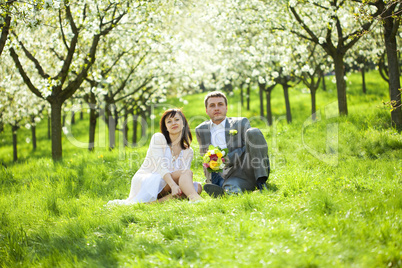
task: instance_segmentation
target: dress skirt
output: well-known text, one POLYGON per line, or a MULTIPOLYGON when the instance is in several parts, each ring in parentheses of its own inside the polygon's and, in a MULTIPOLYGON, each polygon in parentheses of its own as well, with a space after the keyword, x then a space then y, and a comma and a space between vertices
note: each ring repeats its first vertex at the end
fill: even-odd
POLYGON ((158 195, 163 189, 167 184, 160 175, 159 173, 145 173, 137 172, 133 177, 131 185, 131 188, 129 196, 126 200, 129 203, 145 202, 149 202, 156 201, 158 195))
POLYGON ((160 175, 159 173, 146 173, 138 172, 132 177, 131 188, 130 193, 128 198, 124 200, 113 200, 108 202, 108 205, 114 205, 112 204, 121 205, 127 204, 126 205, 137 203, 143 203, 155 201, 157 200, 158 195, 163 189, 166 185, 166 183, 160 175))
MULTIPOLYGON (((138 172, 133 176, 132 180, 130 193, 128 198, 124 200, 112 200, 107 203, 107 205, 128 205, 136 203, 145 203, 149 202, 156 201, 159 194, 167 184, 160 175, 159 173, 144 173, 138 172)), ((197 192, 198 190, 198 182, 193 182, 194 187, 197 192)))

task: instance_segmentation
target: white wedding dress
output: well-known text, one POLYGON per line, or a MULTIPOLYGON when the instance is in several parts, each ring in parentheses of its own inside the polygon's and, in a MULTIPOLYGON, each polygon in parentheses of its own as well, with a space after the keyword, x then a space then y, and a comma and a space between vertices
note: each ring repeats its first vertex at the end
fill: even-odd
MULTIPOLYGON (((135 174, 132 179, 130 193, 128 198, 124 200, 115 200, 109 201, 107 205, 126 205, 143 202, 151 202, 157 200, 158 195, 166 185, 166 183, 163 178, 164 175, 179 170, 183 170, 190 169, 193 156, 193 150, 191 147, 181 151, 179 157, 176 159, 173 158, 171 151, 167 143, 166 139, 162 133, 155 133, 152 137, 150 143, 145 159, 138 171, 135 174)), ((194 186, 197 191, 198 188, 198 183, 194 181, 194 186)))

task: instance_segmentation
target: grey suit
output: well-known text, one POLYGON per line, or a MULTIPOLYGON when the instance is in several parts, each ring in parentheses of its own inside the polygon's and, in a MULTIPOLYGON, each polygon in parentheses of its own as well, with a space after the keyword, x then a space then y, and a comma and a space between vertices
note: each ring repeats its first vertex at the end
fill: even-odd
MULTIPOLYGON (((224 180, 223 189, 238 188, 242 191, 247 190, 254 190, 257 186, 256 182, 259 177, 268 177, 270 169, 268 155, 268 147, 265 138, 259 129, 250 127, 249 119, 242 117, 227 117, 225 128, 225 133, 226 143, 229 153, 225 168, 221 174, 224 180), (233 135, 228 134, 230 130, 237 130, 237 134, 233 135)), ((212 121, 208 120, 197 126, 195 130, 197 139, 200 147, 200 153, 202 156, 206 153, 211 142, 211 131, 212 121)), ((207 183, 211 183, 211 174, 204 168, 207 183)))

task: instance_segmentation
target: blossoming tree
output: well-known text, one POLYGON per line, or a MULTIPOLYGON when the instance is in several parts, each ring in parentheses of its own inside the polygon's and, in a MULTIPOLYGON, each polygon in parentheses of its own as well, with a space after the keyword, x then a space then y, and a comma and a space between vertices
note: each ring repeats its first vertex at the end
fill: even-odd
POLYGON ((289 9, 292 14, 295 25, 299 25, 300 29, 291 29, 291 32, 303 38, 321 46, 332 59, 334 63, 338 100, 338 108, 341 115, 348 115, 346 92, 345 71, 345 65, 344 61, 346 53, 358 42, 364 32, 368 31, 373 23, 372 21, 364 22, 355 20, 354 13, 358 12, 358 5, 353 1, 344 1, 332 0, 328 1, 306 0, 308 1, 289 0, 289 9))
POLYGON ((15 27, 10 49, 10 54, 14 61, 24 82, 35 95, 49 102, 51 106, 52 136, 52 159, 57 160, 62 159, 62 147, 61 138, 62 134, 61 123, 62 104, 78 90, 95 61, 98 44, 122 19, 126 14, 129 7, 129 2, 115 3, 101 3, 97 1, 87 1, 75 3, 64 3, 60 6, 56 6, 41 13, 39 19, 42 23, 41 27, 37 27, 33 31, 24 27, 15 27), (42 40, 49 40, 43 43, 42 40))

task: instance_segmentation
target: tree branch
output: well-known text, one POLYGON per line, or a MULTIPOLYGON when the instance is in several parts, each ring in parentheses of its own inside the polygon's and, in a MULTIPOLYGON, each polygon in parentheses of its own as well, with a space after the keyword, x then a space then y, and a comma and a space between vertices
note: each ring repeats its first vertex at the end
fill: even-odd
POLYGON ((126 78, 124 82, 124 86, 122 85, 124 87, 121 87, 114 93, 112 97, 114 98, 120 91, 124 89, 125 85, 127 82, 129 78, 135 71, 141 63, 146 56, 147 56, 148 52, 146 54, 145 52, 145 56, 144 54, 133 69, 132 67, 132 69, 126 78))
POLYGON ((379 68, 379 72, 382 78, 388 83, 389 83, 388 73, 388 69, 385 63, 385 51, 380 57, 380 59, 378 64, 379 68))
POLYGON ((118 88, 115 93, 113 93, 111 97, 112 99, 125 88, 130 77, 134 72, 135 69, 133 68, 126 77, 118 88))
POLYGON ((76 51, 76 47, 78 42, 79 33, 72 16, 70 8, 68 5, 65 5, 66 9, 66 14, 68 21, 69 19, 71 29, 74 35, 70 42, 70 46, 65 45, 68 47, 68 51, 67 56, 60 71, 57 75, 56 78, 60 79, 60 85, 63 85, 66 80, 68 76, 68 71, 71 65, 73 58, 74 55, 76 51))
POLYGON ((109 27, 102 31, 98 34, 94 35, 91 47, 87 57, 84 60, 84 64, 80 72, 74 80, 70 82, 66 88, 63 91, 61 96, 64 100, 72 96, 87 76, 89 70, 95 61, 96 57, 97 46, 98 46, 100 39, 103 35, 107 35, 114 27, 124 16, 127 12, 123 12, 118 17, 112 20, 114 22, 109 27))
POLYGON ((10 51, 10 54, 14 61, 23 79, 23 80, 28 87, 31 92, 32 92, 40 98, 45 99, 37 88, 33 85, 31 81, 27 75, 20 61, 19 62, 19 58, 15 51, 13 47, 11 47, 9 51, 10 51))
POLYGON ((144 80, 144 82, 134 90, 130 93, 115 100, 115 102, 118 102, 123 99, 131 95, 132 95, 137 92, 148 84, 154 77, 153 76, 149 78, 144 80))
POLYGON ((327 10, 329 10, 329 8, 323 6, 317 3, 314 3, 312 4, 320 8, 327 10))
MULTIPOLYGON (((147 100, 148 101, 157 90, 158 89, 156 89, 151 92, 148 92, 153 88, 150 86, 148 86, 145 90, 144 89, 138 99, 141 99, 141 101, 144 105, 145 104, 147 100), (148 93, 148 98, 144 98, 144 94, 147 93, 148 93)), ((132 104, 131 108, 129 109, 135 110, 142 113, 142 111, 143 110, 139 109, 139 105, 137 105, 137 102, 133 101, 128 104, 132 104)), ((129 96, 130 95, 126 96, 129 97, 129 96)))
POLYGON ((4 19, 4 23, 2 25, 2 29, 0 39, 0 55, 2 54, 3 50, 8 38, 10 27, 11 21, 11 17, 8 13, 4 19))
POLYGON ((108 68, 104 70, 101 71, 101 73, 102 77, 106 76, 113 68, 113 67, 117 65, 117 64, 123 56, 124 55, 128 52, 124 51, 120 53, 119 53, 116 58, 112 65, 108 68))
POLYGON ((96 49, 100 39, 100 35, 94 35, 94 37, 92 41, 92 43, 89 54, 84 60, 84 64, 81 71, 73 81, 71 81, 63 91, 61 95, 62 95, 62 99, 67 99, 72 96, 84 80, 86 78, 89 68, 94 64, 95 60, 96 49))
POLYGON ((311 41, 315 43, 313 39, 302 34, 293 30, 290 31, 290 32, 304 39, 311 41))
POLYGON ((312 41, 318 43, 318 39, 316 35, 313 32, 304 22, 296 11, 293 7, 290 7, 290 9, 294 16, 296 20, 300 23, 302 27, 310 36, 312 41))
POLYGON ((123 12, 122 14, 115 19, 112 19, 111 21, 104 23, 101 24, 101 28, 105 26, 106 25, 110 24, 109 27, 108 27, 104 30, 100 32, 100 35, 107 35, 115 26, 124 16, 127 13, 123 12))
POLYGON ((339 18, 337 16, 333 18, 336 20, 336 25, 338 36, 338 47, 343 47, 344 45, 343 31, 341 26, 339 18))
POLYGON ((18 36, 13 32, 13 35, 17 38, 18 42, 23 50, 27 58, 31 60, 34 64, 40 76, 41 76, 46 79, 48 79, 50 76, 44 72, 44 71, 41 65, 37 59, 28 51, 22 42, 18 40, 18 36))
POLYGON ((365 32, 369 30, 371 25, 372 25, 373 21, 367 23, 362 26, 362 29, 356 31, 352 33, 347 36, 346 36, 344 40, 352 39, 351 40, 346 46, 345 44, 345 52, 353 46, 362 36, 365 32))
POLYGON ((69 46, 68 46, 64 32, 63 26, 62 23, 61 12, 62 12, 60 8, 59 13, 59 23, 61 31, 62 37, 63 42, 65 46, 67 49, 68 50, 69 50, 69 46))
POLYGON ((64 61, 64 59, 61 55, 60 56, 54 48, 50 48, 50 49, 60 61, 64 61))

